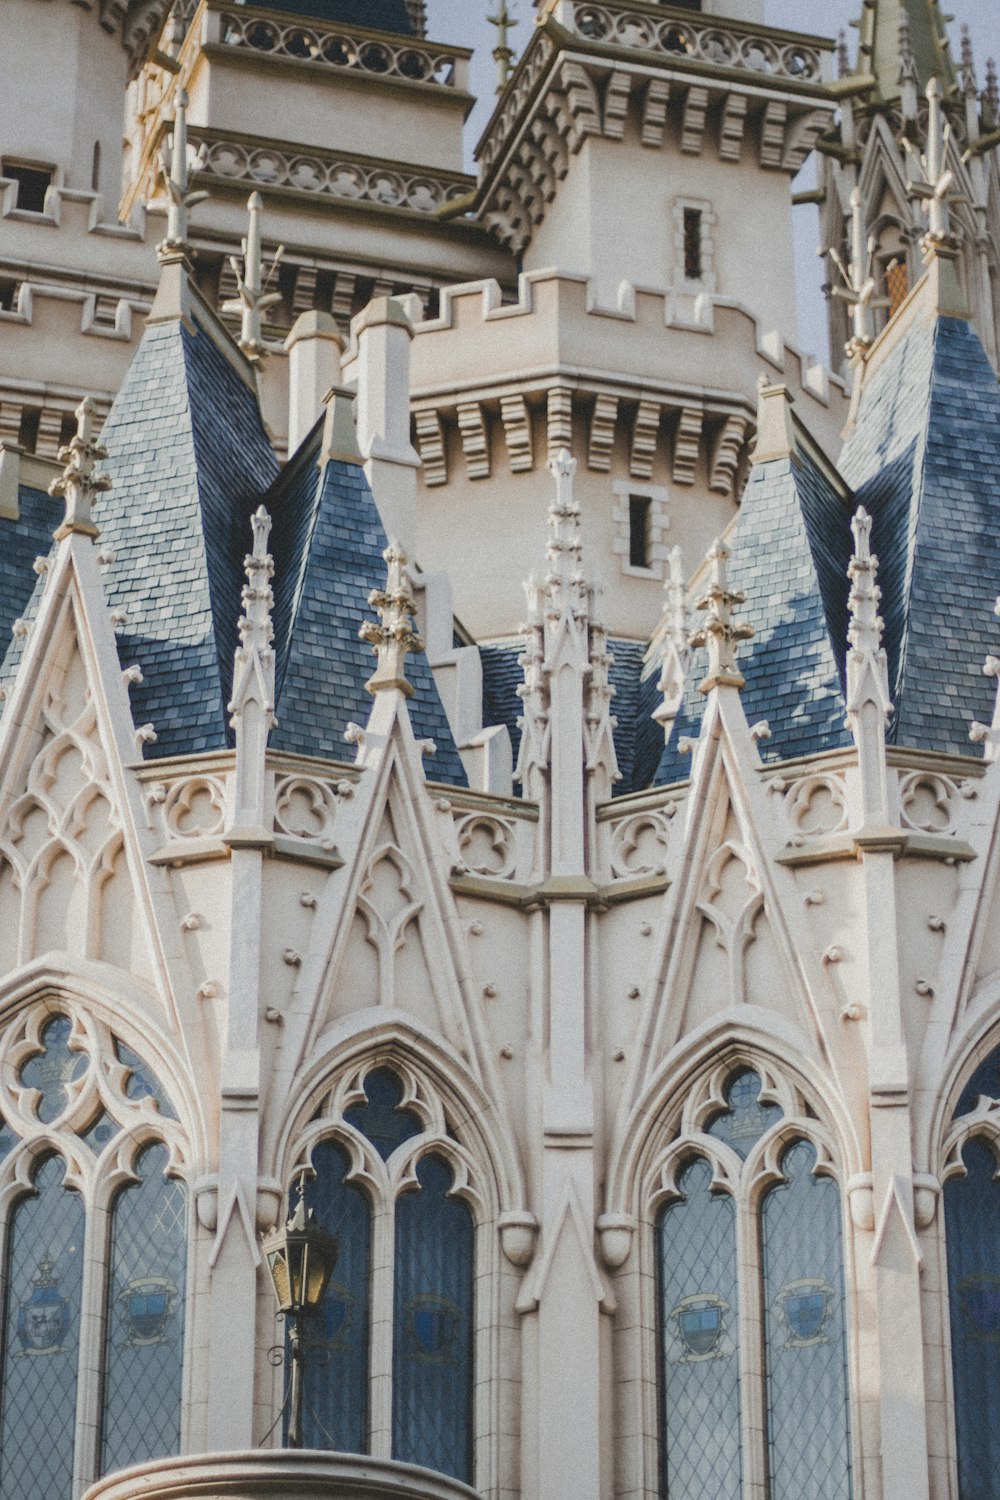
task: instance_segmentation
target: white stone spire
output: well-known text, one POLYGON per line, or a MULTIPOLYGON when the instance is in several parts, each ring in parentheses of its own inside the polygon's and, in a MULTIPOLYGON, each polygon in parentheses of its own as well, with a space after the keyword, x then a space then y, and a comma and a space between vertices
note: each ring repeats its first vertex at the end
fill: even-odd
POLYGON ((673 723, 683 701, 690 659, 690 630, 681 549, 676 545, 669 554, 669 573, 664 585, 665 596, 664 623, 660 640, 660 656, 661 668, 657 689, 663 700, 651 716, 664 727, 665 739, 669 738, 673 723))
POLYGON ((901 93, 901 105, 904 122, 910 123, 917 120, 919 97, 919 75, 912 46, 910 19, 908 11, 905 6, 900 9, 899 30, 899 47, 900 63, 899 82, 901 93))
POLYGON ((547 557, 549 566, 545 581, 546 604, 545 613, 548 621, 556 621, 563 617, 579 622, 587 617, 587 591, 582 568, 582 543, 580 527, 580 506, 574 496, 573 484, 577 463, 564 448, 553 459, 550 468, 556 483, 556 496, 549 509, 549 538, 547 557))
POLYGON ((862 354, 874 341, 873 308, 890 306, 888 298, 876 297, 877 283, 874 273, 875 238, 865 236, 865 204, 860 188, 855 187, 851 194, 851 258, 846 268, 837 248, 831 248, 827 253, 839 271, 844 285, 832 287, 832 295, 844 301, 853 309, 853 336, 847 347, 848 356, 854 358, 862 354))
POLYGON ((243 242, 243 267, 234 256, 229 259, 236 276, 238 297, 223 304, 222 312, 240 312, 242 320, 239 346, 250 361, 260 363, 267 353, 262 337, 260 313, 281 300, 280 293, 266 291, 267 283, 275 271, 284 252, 283 245, 278 248, 265 279, 263 269, 261 234, 261 220, 263 204, 260 194, 255 191, 248 200, 249 224, 247 237, 243 242))
POLYGON ((98 530, 92 519, 92 504, 97 495, 110 489, 113 485, 109 475, 95 473, 96 464, 107 457, 107 451, 96 439, 94 432, 95 403, 86 396, 76 409, 77 431, 68 444, 59 450, 58 459, 66 465, 62 475, 50 484, 49 494, 65 500, 64 519, 54 534, 58 541, 74 533, 96 538, 98 530))
POLYGON ((524 678, 516 690, 524 708, 517 721, 521 734, 517 764, 513 778, 519 782, 527 799, 538 802, 542 790, 540 780, 548 763, 548 712, 543 669, 545 654, 545 630, 542 603, 542 587, 533 575, 524 585, 527 602, 526 619, 521 628, 526 638, 525 649, 518 659, 524 678))
POLYGON ((188 159, 188 148, 186 114, 188 97, 184 89, 179 89, 176 98, 173 127, 169 147, 162 160, 162 175, 168 199, 167 237, 157 248, 157 255, 161 259, 179 254, 189 255, 188 230, 188 213, 197 204, 208 198, 207 191, 190 191, 190 165, 188 159))
POLYGON ((371 591, 368 602, 379 614, 379 621, 365 621, 359 632, 360 638, 372 645, 378 659, 376 671, 366 684, 367 690, 373 694, 392 689, 400 690, 407 698, 413 695, 414 689, 405 676, 406 654, 423 650, 423 641, 413 628, 412 621, 416 608, 407 577, 407 557, 396 541, 391 542, 382 554, 388 568, 386 589, 371 591))
POLYGON ((591 778, 596 800, 605 801, 610 797, 613 784, 621 779, 613 733, 619 722, 609 709, 617 690, 610 682, 610 670, 615 660, 608 648, 607 631, 600 617, 602 587, 595 582, 589 588, 588 611, 590 623, 589 634, 589 660, 590 670, 586 716, 586 767, 591 778))
POLYGON ((275 655, 273 647, 273 558, 266 549, 273 521, 265 508, 261 505, 252 517, 253 546, 245 561, 246 581, 242 593, 243 612, 238 625, 240 642, 235 652, 232 694, 228 707, 236 739, 236 786, 233 825, 236 830, 255 830, 258 835, 265 822, 265 758, 269 732, 276 726, 275 703, 275 655))
POLYGON ((889 691, 887 657, 882 643, 883 621, 878 611, 881 594, 877 581, 878 559, 871 551, 870 540, 873 518, 859 505, 852 521, 854 550, 848 569, 851 586, 848 602, 850 618, 846 667, 847 689, 847 720, 857 747, 862 790, 862 821, 866 826, 886 824, 889 820, 885 768, 885 731, 892 707, 889 691))
POLYGON ((689 636, 692 647, 707 647, 709 660, 708 671, 698 690, 705 694, 718 687, 725 686, 742 689, 746 682, 737 667, 736 654, 738 643, 753 638, 754 628, 749 623, 733 620, 733 609, 747 600, 744 592, 729 589, 727 577, 730 550, 719 537, 706 556, 710 566, 710 580, 705 593, 697 604, 698 609, 706 612, 705 621, 689 636))
POLYGON ((499 0, 496 14, 487 17, 488 23, 497 29, 497 44, 493 51, 493 56, 497 66, 497 94, 503 93, 511 73, 511 66, 514 56, 514 50, 510 45, 510 31, 519 24, 511 14, 506 0, 499 0))
POLYGON ((923 177, 909 183, 909 193, 927 203, 928 231, 921 243, 926 251, 955 247, 955 240, 950 226, 949 193, 954 180, 954 172, 947 167, 947 152, 951 137, 951 126, 944 118, 941 84, 937 78, 931 78, 926 91, 929 108, 926 153, 919 156, 908 142, 907 148, 923 177))

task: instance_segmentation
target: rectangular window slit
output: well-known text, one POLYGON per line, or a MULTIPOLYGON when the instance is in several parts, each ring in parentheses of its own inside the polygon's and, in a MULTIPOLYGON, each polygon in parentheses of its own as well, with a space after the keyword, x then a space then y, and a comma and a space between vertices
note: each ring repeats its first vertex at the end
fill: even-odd
POLYGON ((650 556, 650 536, 652 503, 650 498, 630 494, 629 501, 629 559, 631 567, 646 568, 651 567, 650 556))
POLYGON ((23 211, 37 213, 45 213, 45 194, 53 179, 53 170, 10 161, 5 159, 0 164, 0 176, 14 181, 17 185, 16 208, 23 211))
POLYGON ((702 254, 702 210, 685 207, 683 215, 684 268, 686 281, 699 281, 703 276, 702 254))

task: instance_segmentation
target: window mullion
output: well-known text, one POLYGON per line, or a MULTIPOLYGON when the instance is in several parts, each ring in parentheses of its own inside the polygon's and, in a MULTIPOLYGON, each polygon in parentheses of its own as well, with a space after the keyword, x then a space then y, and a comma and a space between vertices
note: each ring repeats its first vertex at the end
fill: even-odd
POLYGON ((395 1225, 394 1201, 388 1200, 380 1205, 374 1216, 372 1252, 370 1366, 370 1450, 373 1456, 389 1460, 392 1455, 392 1378, 394 1281, 393 1276, 395 1225))
POLYGON ((741 1195, 737 1203, 737 1245, 740 1307, 740 1337, 739 1342, 744 1500, 767 1500, 767 1434, 763 1335, 763 1310, 760 1242, 757 1208, 741 1195))
POLYGON ((85 1199, 85 1223, 81 1298, 79 1372, 76 1407, 74 1476, 73 1493, 77 1498, 97 1476, 103 1356, 103 1343, 109 1248, 110 1218, 106 1205, 98 1205, 85 1199))

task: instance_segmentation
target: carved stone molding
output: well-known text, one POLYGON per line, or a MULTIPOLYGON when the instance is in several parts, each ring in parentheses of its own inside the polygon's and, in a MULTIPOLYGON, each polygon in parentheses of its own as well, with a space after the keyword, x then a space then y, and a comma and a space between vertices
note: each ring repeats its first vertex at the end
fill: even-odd
POLYGON ((271 16, 265 17, 239 10, 224 10, 219 15, 220 39, 227 47, 314 64, 317 68, 346 70, 447 88, 456 86, 455 57, 449 50, 416 45, 411 41, 372 36, 314 22, 282 22, 271 16))

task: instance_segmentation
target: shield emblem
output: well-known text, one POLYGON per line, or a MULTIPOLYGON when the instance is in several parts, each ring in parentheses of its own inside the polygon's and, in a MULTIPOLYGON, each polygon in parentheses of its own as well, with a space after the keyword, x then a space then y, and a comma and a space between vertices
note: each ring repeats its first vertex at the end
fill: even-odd
POLYGON ((24 1355, 43 1355, 58 1352, 62 1347, 69 1329, 70 1318, 68 1300, 59 1293, 57 1280, 54 1276, 52 1261, 42 1260, 30 1294, 20 1305, 17 1322, 18 1335, 24 1355))
POLYGON ((778 1307, 790 1335, 784 1347, 799 1348, 826 1342, 825 1332, 834 1308, 834 1290, 827 1284, 819 1280, 807 1279, 788 1284, 778 1295, 778 1307))
POLYGON ((962 1309, 967 1327, 972 1337, 985 1340, 994 1340, 1000 1337, 1000 1277, 978 1276, 963 1281, 959 1288, 962 1309))
POLYGON ((127 1343, 131 1345, 148 1345, 165 1342, 165 1330, 172 1314, 176 1288, 163 1278, 142 1278, 131 1283, 118 1295, 128 1328, 127 1343))
POLYGON ((447 1299, 429 1294, 413 1298, 408 1305, 405 1321, 408 1337, 410 1355, 423 1360, 438 1362, 449 1360, 459 1335, 460 1315, 458 1307, 447 1299))
POLYGON ((721 1346, 730 1304, 717 1295, 703 1293, 686 1297, 674 1307, 670 1315, 682 1348, 681 1358, 684 1362, 722 1357, 724 1352, 721 1346))

